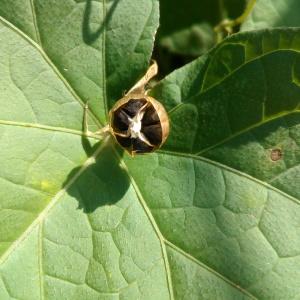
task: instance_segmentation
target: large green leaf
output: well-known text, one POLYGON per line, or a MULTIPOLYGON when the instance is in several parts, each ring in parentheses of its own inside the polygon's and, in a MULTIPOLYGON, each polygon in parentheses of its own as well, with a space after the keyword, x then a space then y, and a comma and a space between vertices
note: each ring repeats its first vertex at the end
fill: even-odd
POLYGON ((300 2, 297 0, 258 0, 253 10, 241 28, 242 31, 274 27, 300 27, 300 13, 299 15, 300 7, 300 2))
MULTIPOLYGON (((300 241, 299 237, 300 157, 300 111, 300 31, 296 29, 281 29, 238 34, 227 39, 207 55, 174 72, 158 84, 152 93, 163 101, 169 112, 171 120, 171 134, 164 149, 154 158, 143 159, 150 170, 151 177, 142 185, 141 173, 134 165, 131 170, 140 183, 142 192, 147 199, 152 199, 150 206, 165 238, 172 243, 171 248, 184 250, 190 259, 197 259, 199 264, 204 263, 260 299, 293 299, 299 292, 299 259, 300 241), (230 170, 229 177, 224 172, 224 164, 242 172, 230 170), (279 189, 274 190, 268 183, 279 189), (254 176, 250 178, 246 174, 254 176)), ((175 275, 176 283, 186 282, 186 286, 202 276, 195 271, 190 274, 190 266, 177 264, 187 275, 175 275)), ((201 295, 201 283, 192 290, 201 295)), ((219 298, 204 295, 206 299, 219 298)), ((176 293, 181 296, 183 291, 176 291, 176 293)))
POLYGON ((252 32, 236 35, 224 41, 208 55, 197 60, 169 76, 159 84, 154 92, 157 98, 166 99, 165 104, 169 111, 173 125, 166 149, 172 152, 190 153, 211 158, 252 175, 277 187, 297 197, 300 196, 299 163, 300 159, 299 146, 300 142, 299 129, 300 77, 300 39, 299 30, 293 29, 252 32), (276 149, 283 153, 283 157, 275 162, 271 159, 272 152, 276 149))
POLYGON ((63 81, 74 89, 82 101, 88 101, 92 112, 99 118, 102 123, 106 122, 107 110, 115 99, 120 97, 120 91, 124 92, 129 86, 133 84, 143 69, 147 66, 153 43, 153 32, 157 29, 158 17, 158 6, 157 1, 110 1, 106 0, 100 1, 85 0, 65 1, 55 0, 51 1, 37 0, 6 1, 1 0, 0 5, 0 15, 22 30, 39 44, 63 77, 63 81), (126 29, 127 35, 123 36, 126 29))
MULTIPOLYGON (((298 200, 264 182, 226 166, 226 155, 213 153, 224 139, 231 141, 234 131, 226 133, 222 103, 234 108, 231 118, 236 138, 253 127, 275 138, 278 126, 263 128, 284 115, 292 118, 296 112, 299 75, 298 50, 300 31, 259 32, 251 35, 238 35, 226 41, 208 55, 171 75, 157 87, 156 94, 171 109, 172 133, 165 149, 153 154, 134 158, 123 156, 109 137, 101 140, 83 138, 81 130, 84 101, 91 104, 89 123, 95 128, 101 127, 110 106, 144 71, 149 58, 158 21, 157 0, 129 0, 104 2, 34 1, 0 1, 1 12, 0 25, 0 138, 0 299, 254 299, 292 299, 299 295, 300 264, 299 255, 300 244, 299 233, 300 208, 298 200), (266 119, 259 123, 255 103, 262 103, 259 85, 269 91, 265 107, 266 119), (190 138, 198 135, 207 123, 217 128, 193 146, 190 138), (267 85, 260 75, 262 71, 274 75, 280 66, 281 72, 273 85, 267 85), (195 154, 209 147, 208 155, 213 155, 224 165, 195 154), (285 104, 279 102, 280 93, 287 95, 285 104), (202 119, 186 119, 198 114, 202 119), (211 91, 211 98, 202 98, 211 91), (252 88, 243 90, 249 82, 252 88), (195 102, 206 104, 198 107, 195 102)), ((291 149, 292 161, 296 165, 296 153, 291 149)), ((288 121, 296 126, 297 118, 288 121)))

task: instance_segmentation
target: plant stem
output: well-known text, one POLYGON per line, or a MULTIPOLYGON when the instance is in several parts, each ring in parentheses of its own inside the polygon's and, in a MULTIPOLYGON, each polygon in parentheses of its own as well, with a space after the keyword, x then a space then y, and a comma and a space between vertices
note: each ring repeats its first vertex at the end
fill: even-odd
POLYGON ((217 41, 219 42, 223 39, 223 35, 224 31, 228 35, 232 34, 233 30, 234 27, 239 25, 243 23, 253 10, 255 3, 256 5, 256 0, 249 0, 247 5, 243 13, 237 18, 233 20, 225 19, 220 22, 214 29, 217 34, 217 41))

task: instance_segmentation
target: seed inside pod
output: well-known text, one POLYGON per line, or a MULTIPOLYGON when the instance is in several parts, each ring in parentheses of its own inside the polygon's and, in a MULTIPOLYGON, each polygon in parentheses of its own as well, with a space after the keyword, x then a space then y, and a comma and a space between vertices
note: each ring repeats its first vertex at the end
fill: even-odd
POLYGON ((115 136, 120 145, 127 149, 131 153, 147 153, 153 151, 153 149, 158 148, 162 142, 162 129, 160 119, 152 103, 144 99, 130 99, 115 111, 114 111, 112 123, 115 136))

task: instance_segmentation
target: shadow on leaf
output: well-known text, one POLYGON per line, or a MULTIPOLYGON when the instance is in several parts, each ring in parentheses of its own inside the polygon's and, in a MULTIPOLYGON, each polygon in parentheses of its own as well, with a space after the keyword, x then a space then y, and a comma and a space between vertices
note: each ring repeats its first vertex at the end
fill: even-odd
POLYGON ((121 200, 128 189, 130 184, 128 176, 125 170, 120 167, 119 161, 114 152, 112 144, 112 138, 109 138, 107 142, 103 145, 96 143, 93 147, 85 137, 82 141, 84 149, 89 156, 96 151, 100 147, 102 147, 95 160, 82 171, 82 166, 78 166, 71 171, 63 185, 65 187, 74 177, 78 176, 78 177, 72 185, 67 189, 67 193, 72 197, 77 199, 79 204, 78 208, 82 209, 86 213, 90 213, 94 211, 99 207, 107 205, 112 205, 121 200), (82 172, 79 176, 77 172, 82 172))
MULTIPOLYGON (((111 18, 114 11, 119 1, 120 0, 115 0, 109 10, 103 13, 105 14, 104 19, 101 24, 97 30, 93 30, 90 25, 94 23, 92 20, 93 19, 93 15, 92 0, 87 0, 83 19, 82 28, 82 34, 84 42, 89 45, 96 41, 103 32, 111 18)), ((97 8, 95 13, 99 14, 99 10, 97 8)))

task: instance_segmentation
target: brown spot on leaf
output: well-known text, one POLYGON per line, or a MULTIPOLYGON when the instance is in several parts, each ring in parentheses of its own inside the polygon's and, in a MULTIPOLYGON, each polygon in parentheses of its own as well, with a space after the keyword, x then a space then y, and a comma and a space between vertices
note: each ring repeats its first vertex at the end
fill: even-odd
POLYGON ((277 161, 281 159, 283 155, 282 150, 278 148, 274 149, 272 149, 271 152, 270 157, 272 161, 277 161))

